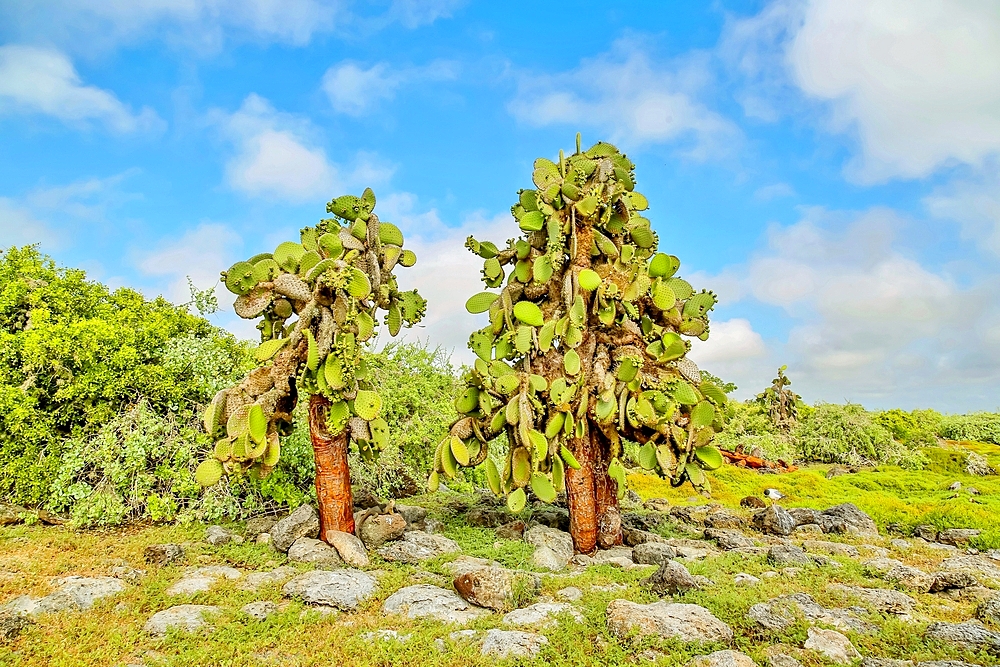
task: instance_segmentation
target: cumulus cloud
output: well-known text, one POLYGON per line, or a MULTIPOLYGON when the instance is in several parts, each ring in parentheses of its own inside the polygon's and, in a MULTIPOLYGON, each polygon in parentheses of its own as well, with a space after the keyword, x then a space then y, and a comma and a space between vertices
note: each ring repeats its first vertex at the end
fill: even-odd
POLYGON ((370 154, 359 154, 355 165, 348 171, 328 160, 325 150, 319 144, 319 133, 306 119, 278 111, 265 99, 252 93, 244 101, 240 109, 230 115, 217 110, 210 115, 236 150, 226 165, 226 182, 234 189, 252 196, 296 202, 327 197, 361 183, 377 184, 388 179, 393 171, 370 154))
POLYGON ((756 190, 753 195, 755 200, 767 202, 775 199, 791 197, 796 195, 794 188, 790 185, 786 183, 780 182, 761 187, 756 190))
POLYGON ((924 198, 924 203, 930 213, 936 217, 957 221, 960 225, 963 238, 971 239, 988 252, 1000 256, 1000 167, 993 165, 980 173, 966 178, 960 178, 936 189, 924 198))
POLYGON ((32 211, 21 203, 11 198, 0 197, 0 250, 15 246, 42 244, 49 248, 56 241, 57 237, 47 223, 36 218, 32 211))
POLYGON ((748 94, 745 107, 750 114, 772 119, 779 115, 782 75, 809 98, 829 104, 831 129, 855 134, 861 153, 848 167, 848 175, 863 183, 881 182, 894 177, 919 178, 953 162, 981 165, 1000 150, 1000 14, 991 0, 812 0, 808 2, 775 1, 755 17, 730 23, 723 49, 757 87, 772 95, 748 94))
POLYGON ((466 4, 466 0, 394 0, 381 22, 392 22, 397 21, 407 28, 415 28, 430 24, 439 19, 452 17, 453 12, 466 4))
POLYGON ((589 127, 608 133, 612 139, 633 146, 680 142, 690 157, 701 159, 729 152, 741 136, 736 126, 697 100, 697 95, 704 87, 707 77, 707 67, 697 57, 685 62, 656 63, 636 44, 622 41, 611 52, 583 61, 574 69, 554 74, 524 74, 519 78, 517 94, 507 108, 521 122, 533 126, 565 125, 589 127))
POLYGON ((449 80, 457 76, 457 64, 447 61, 436 61, 424 67, 415 67, 393 68, 387 63, 378 63, 366 69, 354 62, 346 62, 330 67, 323 76, 322 87, 335 111, 349 115, 359 116, 377 107, 380 102, 393 99, 400 87, 421 82, 449 80))
POLYGON ((112 93, 97 87, 85 85, 68 57, 57 50, 20 45, 0 45, 0 113, 33 113, 51 116, 71 125, 84 126, 94 123, 102 125, 112 131, 124 134, 161 128, 163 123, 152 109, 145 107, 136 114, 112 93))
POLYGON ((188 276, 199 289, 206 289, 218 283, 220 267, 228 267, 236 261, 243 246, 242 237, 228 226, 216 223, 205 223, 185 233, 180 239, 164 241, 154 250, 137 258, 137 267, 143 275, 168 279, 164 296, 177 303, 185 303, 189 298, 188 276))

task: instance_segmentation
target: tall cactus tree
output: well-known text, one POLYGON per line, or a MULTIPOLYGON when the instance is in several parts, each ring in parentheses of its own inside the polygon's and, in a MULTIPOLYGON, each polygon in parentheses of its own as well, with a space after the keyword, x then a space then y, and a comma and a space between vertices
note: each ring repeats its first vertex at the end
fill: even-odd
POLYGON ((260 319, 261 343, 255 354, 260 366, 250 371, 238 385, 218 392, 204 414, 204 429, 217 440, 212 457, 197 466, 196 480, 205 487, 217 483, 224 474, 248 474, 259 479, 267 476, 280 459, 280 436, 290 432, 293 410, 301 393, 309 394, 309 425, 316 465, 316 486, 322 537, 330 530, 354 533, 353 505, 348 464, 348 444, 354 442, 362 456, 373 458, 388 440, 388 423, 380 416, 382 400, 371 385, 361 347, 375 335, 380 309, 392 337, 404 326, 412 326, 422 318, 427 302, 415 291, 399 291, 393 271, 396 266, 412 267, 417 258, 411 250, 403 250, 403 234, 392 223, 380 222, 374 212, 375 194, 368 188, 361 197, 347 195, 331 200, 326 209, 335 216, 301 230, 300 242, 282 242, 273 252, 255 256, 221 273, 226 287, 237 295, 234 307, 240 318, 260 319))
POLYGON ((657 251, 658 238, 641 212, 647 209, 647 199, 634 189, 634 164, 613 145, 602 142, 582 152, 578 134, 576 153, 567 157, 560 151, 558 162, 540 158, 534 162, 533 189, 520 190, 512 213, 523 233, 504 247, 469 237, 466 247, 484 259, 482 278, 489 290, 472 296, 466 304, 470 313, 489 313, 490 324, 472 334, 468 343, 477 358, 454 405, 460 415, 438 447, 428 486, 435 489, 442 475, 453 476, 458 466, 484 465, 487 480, 495 493, 505 495, 508 507, 515 512, 525 507, 528 489, 541 501, 552 502, 563 489, 567 492, 572 535, 578 552, 587 552, 621 543, 622 535, 618 501, 626 489, 625 469, 621 461, 623 438, 640 443, 639 464, 679 485, 686 480, 705 493, 710 487, 703 471, 722 465, 720 453, 711 445, 726 397, 718 387, 703 379, 696 365, 686 358, 691 338, 708 339, 708 314, 717 301, 712 291, 696 291, 677 275, 679 259, 657 251), (499 467, 488 455, 488 443, 505 433, 509 450, 499 467))

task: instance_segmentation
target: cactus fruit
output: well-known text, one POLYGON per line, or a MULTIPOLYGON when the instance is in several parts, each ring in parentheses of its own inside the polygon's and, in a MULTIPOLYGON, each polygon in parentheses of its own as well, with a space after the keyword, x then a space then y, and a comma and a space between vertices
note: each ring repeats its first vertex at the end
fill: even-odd
POLYGON ((214 445, 212 456, 198 466, 195 479, 205 487, 216 483, 224 475, 250 471, 262 479, 280 462, 280 433, 284 433, 298 395, 318 394, 330 403, 325 420, 329 432, 352 441, 368 452, 378 452, 388 441, 388 424, 380 415, 383 402, 367 377, 367 368, 357 346, 374 337, 378 309, 387 312, 391 335, 422 320, 427 302, 414 290, 400 292, 392 269, 397 265, 412 266, 417 258, 412 251, 402 250, 403 236, 397 226, 380 222, 374 213, 375 195, 369 188, 361 197, 347 195, 331 200, 326 209, 336 216, 300 231, 300 242, 282 242, 275 250, 235 264, 222 275, 227 288, 236 295, 236 313, 247 319, 260 318, 261 343, 254 353, 260 366, 247 374, 237 387, 219 392, 204 412, 204 429, 214 439, 226 435, 214 445), (292 325, 285 322, 297 315, 292 325))
MULTIPOLYGON (((558 160, 537 159, 531 176, 534 187, 519 190, 511 212, 521 234, 502 247, 469 236, 465 246, 484 260, 482 279, 492 291, 472 295, 466 305, 471 314, 489 314, 489 324, 470 335, 469 346, 479 359, 464 377, 466 385, 456 404, 463 418, 451 428, 454 437, 471 424, 481 452, 503 432, 510 450, 506 463, 482 457, 490 487, 506 497, 511 510, 524 506, 528 489, 541 500, 550 502, 561 489, 580 489, 576 471, 586 469, 621 495, 626 487, 625 469, 620 458, 623 438, 640 443, 640 465, 680 484, 689 479, 702 492, 709 488, 702 471, 714 465, 711 441, 725 394, 702 381, 696 365, 685 358, 690 346, 687 338, 708 336, 708 317, 717 300, 712 292, 695 292, 689 283, 676 275, 681 264, 675 256, 658 251, 659 239, 644 214, 650 203, 636 188, 633 163, 612 144, 602 142, 558 160)), ((602 525, 614 532, 616 508, 608 507, 602 525)), ((432 481, 452 472, 436 462, 432 481)), ((578 547, 587 552, 594 546, 583 537, 578 547)))

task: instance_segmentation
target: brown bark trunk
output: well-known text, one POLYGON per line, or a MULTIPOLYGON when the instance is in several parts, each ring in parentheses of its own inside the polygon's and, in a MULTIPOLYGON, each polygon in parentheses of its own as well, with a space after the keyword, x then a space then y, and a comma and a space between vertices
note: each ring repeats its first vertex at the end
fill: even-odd
POLYGON ((566 485, 570 522, 570 531, 576 550, 581 553, 591 554, 596 548, 597 540, 597 509, 594 478, 595 453, 592 444, 592 437, 575 439, 570 442, 570 448, 580 465, 580 470, 566 467, 566 485))
POLYGON ((623 538, 618 496, 618 483, 607 474, 608 465, 610 461, 610 444, 605 436, 596 429, 592 429, 592 434, 595 450, 597 454, 595 458, 595 491, 597 514, 597 543, 599 547, 605 549, 622 544, 623 538))
POLYGON ((355 530, 352 493, 348 460, 348 438, 346 430, 336 435, 330 433, 326 424, 330 403, 328 398, 314 394, 310 396, 309 411, 310 436, 314 452, 316 472, 315 482, 320 522, 320 536, 325 542, 328 530, 341 531, 353 534, 355 530))

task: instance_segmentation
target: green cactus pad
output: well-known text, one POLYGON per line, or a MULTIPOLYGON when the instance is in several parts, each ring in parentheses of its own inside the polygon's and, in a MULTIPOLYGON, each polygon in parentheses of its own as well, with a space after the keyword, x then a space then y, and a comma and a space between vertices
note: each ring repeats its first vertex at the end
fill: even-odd
POLYGON ((494 494, 499 496, 502 493, 500 475, 495 463, 490 458, 486 458, 484 465, 485 474, 487 481, 489 487, 494 494))
POLYGON ((451 436, 449 440, 449 445, 452 456, 459 465, 464 466, 468 466, 470 459, 470 453, 465 443, 459 438, 455 436, 451 436))
POLYGON ((379 229, 379 239, 381 243, 391 245, 403 247, 404 242, 403 234, 397 226, 386 222, 381 222, 379 229))
POLYGON ((474 314, 479 314, 487 311, 500 296, 491 292, 481 292, 469 298, 466 303, 466 308, 469 313, 474 314))
POLYGON ((566 352, 564 356, 564 368, 567 374, 573 376, 579 374, 581 367, 581 360, 579 355, 576 351, 571 349, 566 352))
POLYGON ((549 477, 539 472, 535 472, 532 476, 531 485, 532 490, 538 498, 544 502, 551 503, 556 499, 557 495, 555 487, 549 477))
POLYGON ((581 289, 588 291, 592 291, 596 289, 600 286, 601 282, 600 276, 597 272, 590 269, 583 269, 578 276, 578 281, 581 289))
POLYGON ((694 405, 698 403, 700 399, 697 393, 690 384, 684 381, 678 381, 674 387, 673 392, 673 398, 679 403, 683 405, 694 405))
POLYGON ((216 442, 213 452, 213 455, 216 460, 223 462, 230 460, 232 456, 232 441, 227 437, 216 442))
POLYGON ((565 446, 560 447, 560 455, 567 465, 575 470, 580 470, 581 466, 570 450, 565 446))
POLYGON ((212 486, 219 482, 223 474, 224 470, 222 463, 215 459, 207 459, 198 465, 195 472, 195 479, 197 483, 203 487, 207 487, 212 486))
POLYGON ((519 486, 523 486, 529 483, 531 474, 531 460, 527 448, 519 447, 512 452, 512 477, 515 483, 519 486))
POLYGON ((539 231, 544 228, 545 218, 544 214, 539 211, 533 211, 524 214, 518 222, 522 230, 530 232, 539 231))
POLYGON ((251 290, 256 283, 254 276, 254 266, 247 262, 238 262, 228 269, 225 274, 225 286, 233 293, 239 295, 245 294, 251 290))
POLYGON ((720 406, 724 406, 728 402, 728 398, 724 392, 714 384, 707 381, 703 381, 700 386, 701 393, 707 398, 720 406))
POLYGON ((299 243, 289 241, 280 244, 273 253, 273 258, 281 268, 290 273, 295 273, 298 271, 299 261, 306 252, 306 249, 299 243))
POLYGON ((272 358, 288 341, 288 339, 283 338, 281 339, 274 339, 262 342, 255 351, 255 359, 259 362, 263 362, 272 358))
POLYGON ((506 500, 506 504, 509 510, 514 513, 520 513, 524 508, 527 500, 525 492, 522 488, 517 488, 508 495, 506 500))
POLYGON ((361 418, 369 421, 376 418, 379 414, 382 408, 382 400, 377 392, 368 390, 359 390, 354 400, 354 411, 361 418))
POLYGON ((715 410, 713 405, 708 401, 700 401, 691 409, 690 420, 691 427, 697 429, 705 426, 709 426, 714 420, 715 416, 715 410))
POLYGON ((528 301, 521 301, 514 305, 513 312, 515 317, 520 321, 530 326, 542 326, 544 322, 542 311, 536 304, 528 301))
POLYGON ((267 446, 263 456, 262 463, 269 466, 274 466, 278 463, 280 456, 280 442, 276 433, 268 435, 267 442, 267 446))
POLYGON ((281 272, 279 265, 270 256, 253 263, 253 277, 256 283, 271 281, 281 272))

